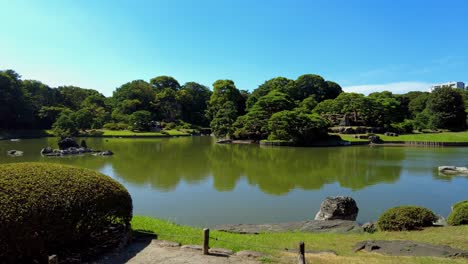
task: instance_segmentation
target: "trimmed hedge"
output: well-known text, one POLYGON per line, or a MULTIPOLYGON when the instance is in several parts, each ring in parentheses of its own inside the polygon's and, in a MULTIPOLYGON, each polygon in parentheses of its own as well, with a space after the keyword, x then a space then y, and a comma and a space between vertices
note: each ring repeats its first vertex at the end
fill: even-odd
POLYGON ((457 203, 453 205, 452 210, 447 220, 447 223, 451 225, 464 225, 468 224, 468 200, 466 200, 457 203))
POLYGON ((415 206, 400 206, 389 209, 382 214, 378 219, 377 224, 380 229, 384 231, 392 231, 413 230, 428 226, 432 226, 432 224, 437 218, 435 214, 430 210, 423 207, 415 206))
POLYGON ((132 216, 132 201, 129 193, 121 184, 107 176, 91 170, 55 164, 39 163, 15 163, 0 165, 0 263, 22 263, 45 262, 48 255, 54 254, 63 255, 67 252, 79 252, 94 245, 96 236, 113 224, 122 224, 129 229, 132 216))

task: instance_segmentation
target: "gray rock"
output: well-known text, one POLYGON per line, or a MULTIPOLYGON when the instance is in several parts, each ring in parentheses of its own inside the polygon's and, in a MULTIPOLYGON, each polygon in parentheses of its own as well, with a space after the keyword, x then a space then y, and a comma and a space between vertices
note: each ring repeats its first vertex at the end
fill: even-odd
POLYGON ((40 152, 42 156, 43 155, 53 153, 53 149, 49 146, 40 150, 42 151, 40 152))
POLYGON ((395 241, 387 240, 382 240, 378 241, 366 241, 360 242, 356 244, 354 250, 356 252, 362 250, 370 252, 374 252, 387 255, 396 256, 417 256, 440 257, 457 257, 468 258, 468 252, 462 250, 456 249, 447 246, 427 244, 411 241, 393 240, 395 241))
POLYGON ((379 136, 375 136, 376 135, 372 136, 369 136, 368 139, 371 143, 380 143, 382 142, 379 136))
POLYGON ((71 137, 67 137, 60 140, 59 140, 58 144, 60 149, 63 150, 71 148, 71 147, 78 148, 80 147, 76 141, 72 138, 71 137))
POLYGON ((334 197, 328 197, 321 203, 320 210, 315 216, 315 220, 346 220, 355 221, 357 217, 359 210, 354 199, 350 197, 340 196, 334 197))
POLYGON ((99 152, 92 154, 95 156, 110 156, 114 154, 112 151, 108 150, 100 152, 99 152))
POLYGON ((24 152, 23 151, 15 150, 11 150, 7 151, 7 154, 11 156, 17 157, 19 156, 23 156, 24 152))
POLYGON ((440 173, 448 175, 467 174, 468 174, 468 168, 466 167, 448 166, 439 166, 438 169, 440 173))

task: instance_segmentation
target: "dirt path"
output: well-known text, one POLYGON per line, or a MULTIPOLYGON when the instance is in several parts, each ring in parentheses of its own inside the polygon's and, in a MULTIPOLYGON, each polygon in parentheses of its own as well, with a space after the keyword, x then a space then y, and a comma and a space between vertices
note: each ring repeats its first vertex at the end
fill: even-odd
POLYGON ((106 264, 119 264, 123 263, 134 264, 150 264, 154 263, 163 264, 180 264, 184 263, 203 264, 229 264, 233 263, 246 264, 256 264, 261 263, 252 257, 239 256, 233 255, 229 256, 220 254, 212 255, 203 255, 200 250, 181 247, 172 242, 162 243, 158 240, 153 240, 149 241, 144 241, 134 242, 117 254, 108 255, 93 263, 106 264))

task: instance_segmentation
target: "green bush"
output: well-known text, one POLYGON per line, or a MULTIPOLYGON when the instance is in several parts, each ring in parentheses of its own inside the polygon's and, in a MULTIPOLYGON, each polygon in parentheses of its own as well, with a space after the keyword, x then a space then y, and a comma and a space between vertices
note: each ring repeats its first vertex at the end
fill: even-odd
POLYGON ((467 200, 456 203, 452 208, 452 211, 449 216, 447 220, 448 224, 453 225, 463 225, 468 224, 468 200, 467 200))
POLYGON ((66 255, 66 252, 80 252, 96 244, 96 235, 103 231, 112 224, 121 224, 129 229, 132 216, 132 200, 127 190, 116 181, 100 173, 91 170, 55 164, 37 163, 0 164, 0 263, 23 263, 44 262, 44 257, 53 254, 66 255))
POLYGON ((432 224, 436 219, 436 215, 430 210, 423 207, 413 206, 400 206, 389 209, 382 214, 379 218, 377 224, 380 229, 384 231, 390 231, 413 230, 428 226, 432 226, 432 224))
POLYGON ((120 122, 118 123, 108 123, 104 124, 103 128, 105 129, 112 130, 126 130, 129 126, 127 124, 120 122))

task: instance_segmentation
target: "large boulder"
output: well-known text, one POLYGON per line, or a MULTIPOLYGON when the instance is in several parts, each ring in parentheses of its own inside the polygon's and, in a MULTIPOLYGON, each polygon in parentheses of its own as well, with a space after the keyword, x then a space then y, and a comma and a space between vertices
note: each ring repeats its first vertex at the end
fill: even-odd
POLYGON ((59 149, 63 150, 71 148, 80 148, 79 144, 72 138, 68 137, 62 139, 58 142, 59 148, 59 149))
POLYGON ((335 220, 335 219, 355 221, 357 217, 359 209, 356 204, 355 200, 353 198, 344 196, 337 196, 335 197, 328 197, 321 203, 320 210, 315 216, 315 220, 335 220))

